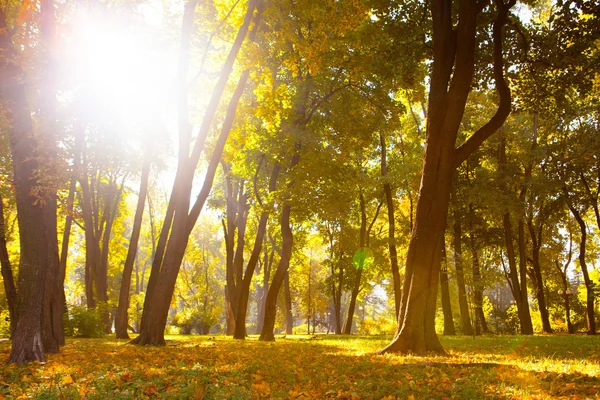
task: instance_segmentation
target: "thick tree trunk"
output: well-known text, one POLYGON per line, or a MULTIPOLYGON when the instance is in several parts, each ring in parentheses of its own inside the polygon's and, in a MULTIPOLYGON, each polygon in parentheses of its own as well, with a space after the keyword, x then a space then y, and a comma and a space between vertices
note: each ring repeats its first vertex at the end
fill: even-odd
MULTIPOLYGON (((234 339, 245 339, 246 335, 246 320, 247 308, 250 291, 250 287, 256 266, 258 263, 263 244, 265 237, 269 213, 268 211, 262 211, 260 217, 252 253, 248 262, 239 293, 240 294, 235 326, 234 339)), ((275 164, 270 178, 269 187, 269 192, 272 193, 276 188, 277 179, 279 172, 279 165, 275 164)), ((261 206, 263 206, 256 188, 257 175, 254 182, 256 195, 261 206)), ((258 176, 258 168, 257 173, 258 176)))
POLYGON ((451 336, 456 334, 454 324, 451 306, 449 286, 449 275, 447 265, 446 249, 445 242, 445 233, 442 237, 442 267, 440 271, 440 279, 441 299, 444 318, 444 330, 443 334, 446 336, 451 336))
POLYGON ((580 212, 573 206, 567 197, 566 202, 572 214, 575 218, 580 228, 581 235, 580 240, 579 255, 578 257, 583 276, 587 294, 586 299, 586 313, 588 329, 587 333, 591 335, 596 335, 596 325, 594 309, 595 296, 594 295, 594 283, 591 281, 587 267, 586 258, 587 229, 585 222, 582 217, 580 212))
MULTIPOLYGON (((34 187, 40 185, 35 178, 40 167, 39 160, 40 143, 36 141, 24 84, 26 80, 18 64, 12 61, 11 57, 17 56, 9 35, 0 33, 0 92, 1 106, 8 120, 8 130, 14 175, 14 182, 20 241, 20 260, 17 286, 18 290, 12 346, 9 362, 21 364, 30 361, 44 361, 45 357, 42 341, 42 328, 46 275, 53 272, 48 267, 52 232, 48 217, 49 211, 34 193, 34 187)), ((0 7, 0 31, 8 32, 4 11, 0 7)))
POLYGON ((462 259, 462 231, 461 216, 459 211, 455 209, 454 214, 454 261, 457 281, 459 306, 462 326, 462 333, 469 336, 473 335, 473 330, 471 322, 467 297, 464 274, 462 259))
POLYGON ((8 305, 11 330, 12 333, 16 320, 16 314, 17 294, 14 279, 7 248, 4 214, 4 200, 0 194, 0 260, 1 270, 5 292, 8 305))
POLYGON ((394 290, 395 313, 397 319, 399 315, 402 295, 401 292, 401 279, 399 269, 395 235, 395 226, 394 205, 392 191, 390 183, 386 180, 387 174, 387 158, 386 160, 387 147, 384 134, 380 132, 381 158, 381 173, 385 183, 383 184, 388 214, 388 247, 390 255, 390 259, 392 274, 392 278, 394 290))
POLYGON ((401 315, 397 333, 392 342, 380 352, 412 352, 418 354, 429 352, 445 353, 435 332, 435 317, 442 242, 452 185, 452 177, 456 168, 502 125, 510 112, 510 91, 503 77, 502 30, 507 20, 509 9, 515 4, 513 0, 507 5, 500 0, 495 1, 498 12, 493 28, 494 56, 494 74, 500 99, 500 105, 495 115, 460 146, 455 148, 458 131, 473 78, 475 43, 478 16, 482 9, 482 5, 468 0, 458 8, 458 23, 453 23, 453 13, 452 0, 433 0, 431 4, 433 27, 433 60, 429 96, 426 145, 421 183, 414 224, 407 256, 401 315))
MULTIPOLYGON (((43 189, 44 195, 44 205, 47 228, 48 251, 47 258, 47 269, 45 286, 42 328, 42 340, 45 353, 57 353, 64 340, 63 318, 64 310, 64 300, 63 296, 64 284, 60 277, 60 264, 58 250, 57 219, 57 187, 47 186, 43 189)), ((40 6, 40 21, 42 45, 42 72, 43 82, 40 93, 40 137, 42 163, 46 165, 44 173, 53 174, 52 163, 57 158, 56 133, 57 128, 56 103, 56 96, 57 70, 55 56, 56 50, 55 6, 53 0, 42 0, 40 6)))
POLYGON ((116 338, 121 339, 130 339, 127 332, 128 324, 129 295, 131 284, 131 278, 136 257, 138 244, 141 231, 142 222, 148 187, 148 183, 151 165, 151 159, 150 154, 146 154, 144 158, 137 204, 129 246, 123 270, 122 278, 119 295, 119 300, 115 322, 115 328, 116 338))

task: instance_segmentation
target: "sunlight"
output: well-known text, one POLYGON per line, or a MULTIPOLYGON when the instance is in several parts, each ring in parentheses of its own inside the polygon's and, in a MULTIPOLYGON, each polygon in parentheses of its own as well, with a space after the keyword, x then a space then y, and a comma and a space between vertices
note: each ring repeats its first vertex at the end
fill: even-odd
POLYGON ((129 9, 108 8, 101 6, 80 5, 75 12, 77 16, 69 26, 69 37, 65 40, 63 72, 66 80, 70 82, 75 89, 74 97, 82 115, 87 119, 94 120, 109 117, 118 121, 122 128, 130 135, 143 123, 152 123, 158 115, 163 115, 171 102, 175 68, 172 55, 164 34, 157 23, 162 17, 159 9, 148 6, 138 14, 129 9))

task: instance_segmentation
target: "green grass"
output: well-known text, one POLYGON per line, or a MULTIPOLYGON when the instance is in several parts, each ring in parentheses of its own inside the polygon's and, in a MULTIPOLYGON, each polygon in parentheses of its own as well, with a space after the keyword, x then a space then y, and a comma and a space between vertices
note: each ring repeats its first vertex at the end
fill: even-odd
MULTIPOLYGON (((102 339, 69 339, 60 354, 49 355, 47 364, 32 363, 24 366, 6 365, 1 366, 0 394, 6 398, 71 399, 129 399, 150 398, 183 399, 187 398, 228 399, 260 398, 307 399, 339 398, 344 399, 425 399, 600 398, 600 337, 559 335, 555 336, 443 337, 442 342, 449 355, 445 357, 422 357, 394 355, 379 356, 373 353, 389 341, 390 337, 322 336, 312 340, 305 336, 289 336, 274 343, 258 342, 254 335, 245 341, 235 341, 226 337, 170 336, 166 347, 136 347, 109 337, 102 339)), ((1 358, 8 359, 11 343, 3 341, 0 345, 1 358)))

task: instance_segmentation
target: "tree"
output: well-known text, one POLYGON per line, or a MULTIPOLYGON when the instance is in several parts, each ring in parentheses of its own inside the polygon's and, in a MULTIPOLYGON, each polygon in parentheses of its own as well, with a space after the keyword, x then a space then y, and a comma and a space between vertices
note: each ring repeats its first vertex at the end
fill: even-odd
MULTIPOLYGON (((0 97, 2 101, 2 112, 8 119, 8 131, 13 164, 20 242, 20 258, 17 288, 16 320, 14 325, 12 349, 9 362, 20 363, 37 360, 44 361, 46 351, 54 352, 58 351, 59 342, 55 335, 51 310, 56 280, 56 273, 59 265, 56 232, 56 191, 51 183, 41 180, 40 170, 50 167, 48 163, 52 162, 54 132, 45 131, 41 141, 36 135, 26 94, 24 71, 12 59, 19 60, 19 55, 13 44, 5 10, 0 7, 0 49, 2 53, 0 60, 0 97)), ((42 27, 43 35, 49 35, 54 13, 54 2, 45 0, 42 4, 42 27)), ((41 125, 45 130, 53 127, 51 104, 41 112, 44 120, 41 125)))
POLYGON ((498 110, 492 118, 456 149, 455 144, 459 127, 472 84, 478 24, 478 18, 487 4, 464 0, 459 3, 457 26, 453 24, 453 0, 433 0, 431 6, 433 50, 432 72, 429 93, 427 135, 422 177, 415 220, 407 257, 402 306, 397 334, 391 343, 380 352, 397 352, 412 351, 420 355, 429 351, 444 353, 435 331, 435 315, 441 253, 441 239, 445 224, 452 185, 452 177, 456 168, 502 125, 510 112, 511 94, 504 78, 502 47, 503 28, 506 23, 510 9, 517 1, 511 0, 508 4, 500 0, 495 0, 496 16, 493 25, 493 47, 494 77, 500 100, 498 110))
MULTIPOLYGON (((190 210, 190 200, 194 173, 219 104, 238 54, 252 23, 254 27, 250 36, 251 41, 256 34, 263 9, 262 1, 250 0, 244 18, 225 62, 205 113, 191 155, 189 151, 189 142, 191 131, 188 120, 187 99, 187 90, 181 90, 179 94, 179 133, 180 137, 178 166, 169 204, 160 235, 148 284, 142 318, 140 335, 131 342, 135 344, 164 345, 164 333, 170 304, 180 266, 184 256, 189 236, 212 188, 214 178, 225 143, 234 121, 237 105, 244 91, 248 78, 248 72, 242 73, 235 91, 230 100, 226 116, 216 146, 211 155, 203 186, 196 200, 190 210)), ((186 36, 193 23, 193 16, 197 1, 193 0, 186 3, 182 26, 182 36, 186 36)), ((186 80, 185 73, 179 79, 186 80)))
POLYGON ((119 295, 119 302, 115 322, 115 329, 116 337, 122 339, 130 339, 127 333, 128 325, 128 313, 131 281, 131 277, 137 252, 138 243, 141 231, 142 220, 145 206, 151 165, 151 154, 145 154, 140 183, 140 187, 138 195, 138 199, 131 236, 123 270, 122 280, 119 295))

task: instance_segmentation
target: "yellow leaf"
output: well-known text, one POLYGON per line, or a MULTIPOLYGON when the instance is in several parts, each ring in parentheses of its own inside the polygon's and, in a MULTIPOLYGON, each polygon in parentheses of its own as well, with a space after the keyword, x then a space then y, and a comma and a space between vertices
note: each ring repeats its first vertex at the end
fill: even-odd
POLYGON ((17 17, 17 22, 18 24, 22 24, 28 20, 31 16, 35 7, 35 0, 24 0, 22 4, 21 8, 17 17))
POLYGON ((408 396, 407 400, 415 400, 414 396, 412 394, 408 396))
POLYGON ((61 380, 61 383, 64 385, 70 385, 74 383, 74 382, 73 378, 69 375, 65 375, 61 380))

